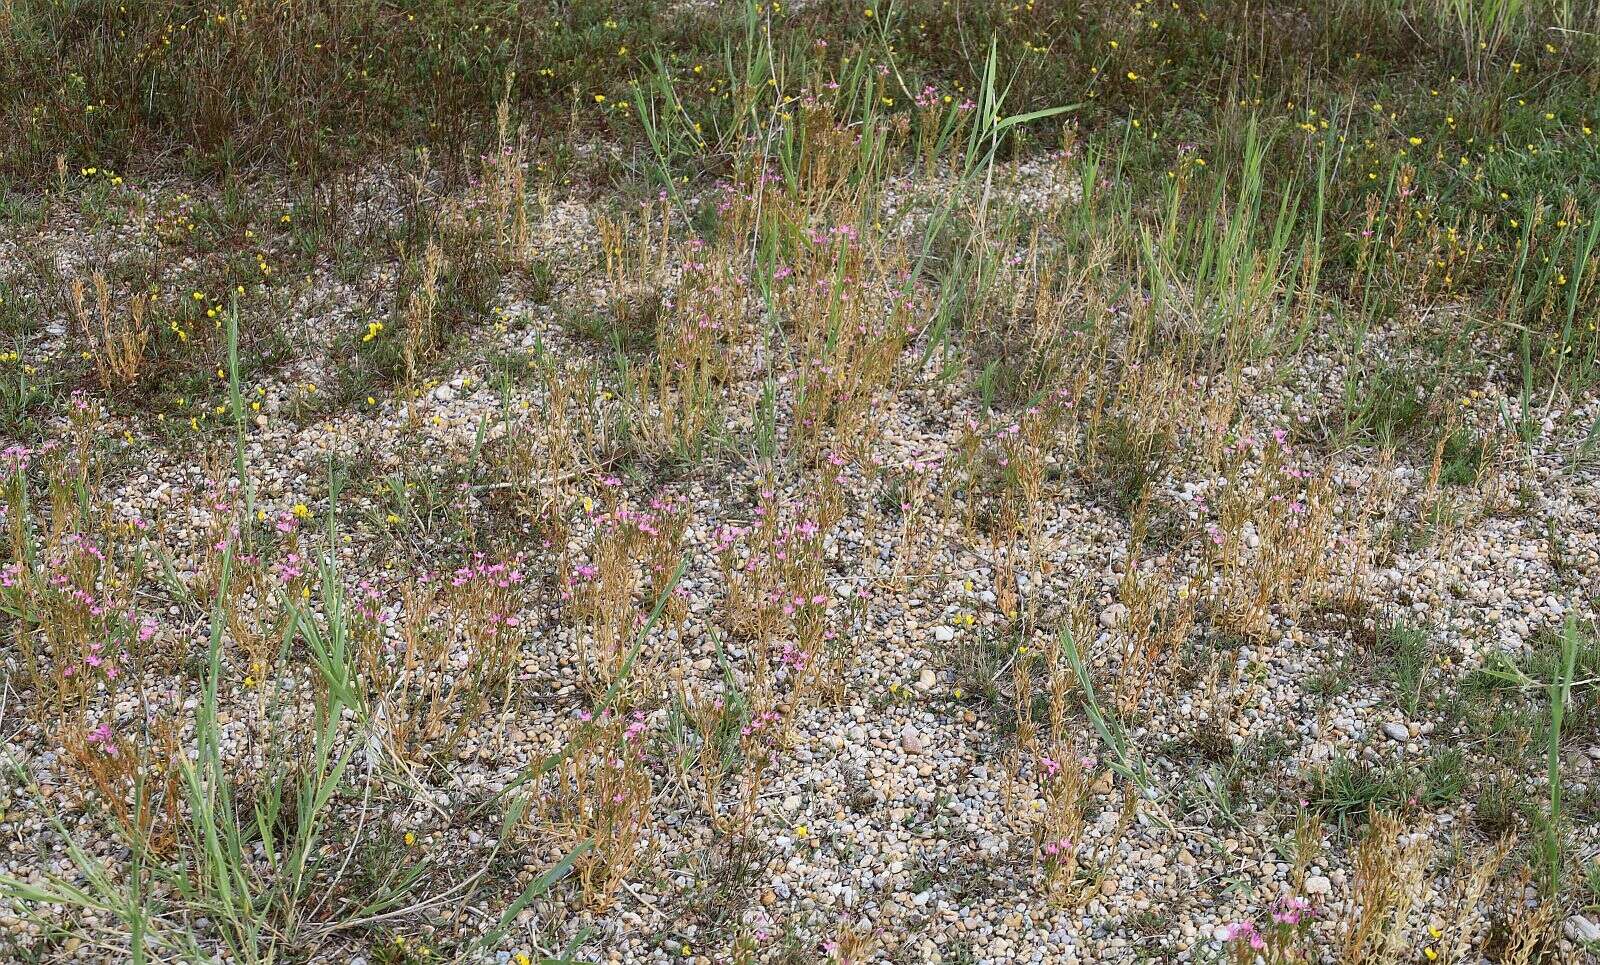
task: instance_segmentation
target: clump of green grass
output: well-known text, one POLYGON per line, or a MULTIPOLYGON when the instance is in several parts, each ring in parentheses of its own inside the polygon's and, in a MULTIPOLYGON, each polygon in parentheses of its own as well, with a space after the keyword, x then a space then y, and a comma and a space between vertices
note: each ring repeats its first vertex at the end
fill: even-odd
POLYGON ((1418 786, 1417 773, 1400 763, 1376 764, 1352 757, 1340 755, 1334 758, 1331 763, 1310 773, 1310 803, 1326 816, 1342 827, 1348 827, 1362 823, 1371 811, 1396 811, 1413 805, 1418 786))
POLYGON ((1383 669, 1408 716, 1415 716, 1422 703, 1432 659, 1427 630, 1402 622, 1396 622, 1379 631, 1376 643, 1379 658, 1383 661, 1383 669))

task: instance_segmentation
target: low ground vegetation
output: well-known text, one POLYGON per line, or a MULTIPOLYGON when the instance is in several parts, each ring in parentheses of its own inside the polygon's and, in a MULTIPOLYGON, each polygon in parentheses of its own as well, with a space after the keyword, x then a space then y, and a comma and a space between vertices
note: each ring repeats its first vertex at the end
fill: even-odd
POLYGON ((1600 952, 1600 367, 1600 15, 1562 0, 1388 0, 1020 3, 252 2, 0 0, 0 956, 16 961, 1578 962, 1600 952))

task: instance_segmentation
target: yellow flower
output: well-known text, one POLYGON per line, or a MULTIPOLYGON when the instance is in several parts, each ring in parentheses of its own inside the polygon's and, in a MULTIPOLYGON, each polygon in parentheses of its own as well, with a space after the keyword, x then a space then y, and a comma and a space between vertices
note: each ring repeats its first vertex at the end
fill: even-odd
POLYGON ((404 841, 407 846, 415 845, 416 841, 416 837, 414 833, 407 831, 404 836, 404 841))
POLYGON ((874 11, 871 7, 863 9, 863 16, 867 18, 872 18, 874 15, 874 11))
POLYGON ((1135 72, 1130 70, 1126 74, 1127 79, 1130 81, 1135 81, 1139 80, 1140 75, 1135 72))
POLYGON ((303 520, 310 517, 311 513, 308 507, 303 503, 297 503, 292 507, 291 514, 297 518, 303 520))

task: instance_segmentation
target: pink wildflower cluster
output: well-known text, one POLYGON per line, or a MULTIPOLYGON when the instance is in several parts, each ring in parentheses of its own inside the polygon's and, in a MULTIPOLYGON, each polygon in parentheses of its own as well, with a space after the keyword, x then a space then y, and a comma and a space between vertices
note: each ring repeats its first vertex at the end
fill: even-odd
POLYGON ((1297 925, 1312 914, 1309 900, 1299 896, 1284 896, 1275 901, 1270 914, 1274 922, 1283 925, 1297 925))
POLYGON ((390 610, 385 605, 383 593, 369 582, 364 580, 356 588, 350 599, 352 607, 360 617, 374 624, 381 625, 388 623, 391 618, 390 610))
POLYGON ((0 468, 4 468, 8 474, 23 473, 28 469, 32 458, 39 450, 21 445, 11 445, 0 451, 0 468))
POLYGON ((741 728, 741 736, 746 737, 764 734, 774 730, 782 718, 780 714, 774 711, 765 711, 752 718, 750 722, 741 728))
POLYGON ((1262 950, 1266 945, 1266 939, 1253 922, 1248 920, 1235 921, 1227 926, 1225 933, 1227 942, 1245 942, 1254 950, 1262 950))
POLYGON ((281 584, 287 585, 292 583, 304 574, 307 560, 298 552, 292 551, 283 556, 274 567, 274 573, 281 584))
POLYGON ((1281 896, 1273 902, 1269 910, 1270 925, 1264 929, 1251 920, 1239 920, 1228 925, 1223 933, 1226 941, 1243 945, 1254 951, 1260 951, 1271 946, 1280 951, 1289 947, 1295 933, 1301 926, 1308 924, 1314 912, 1308 899, 1298 896, 1281 896))
POLYGON ((98 748, 107 757, 117 757, 120 753, 112 728, 106 723, 102 723, 87 734, 88 741, 98 748))

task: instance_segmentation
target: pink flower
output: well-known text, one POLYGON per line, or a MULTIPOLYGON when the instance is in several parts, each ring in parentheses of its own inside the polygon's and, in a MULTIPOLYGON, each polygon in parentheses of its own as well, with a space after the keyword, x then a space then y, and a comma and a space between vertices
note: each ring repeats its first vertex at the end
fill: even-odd
POLYGON ((116 757, 119 753, 112 730, 108 724, 102 723, 88 734, 88 740, 100 748, 103 753, 110 757, 116 757))
POLYGON ((1302 918, 1310 914, 1310 904, 1307 899, 1297 896, 1287 896, 1278 900, 1271 914, 1272 920, 1279 924, 1295 925, 1299 923, 1302 918))

